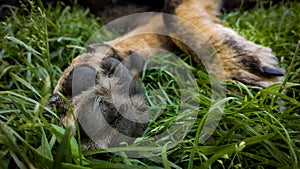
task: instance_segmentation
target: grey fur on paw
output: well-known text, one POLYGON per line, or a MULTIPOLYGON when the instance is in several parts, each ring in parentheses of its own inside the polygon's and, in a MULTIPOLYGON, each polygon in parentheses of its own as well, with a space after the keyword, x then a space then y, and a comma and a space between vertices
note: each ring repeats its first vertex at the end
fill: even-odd
POLYGON ((142 87, 140 85, 134 78, 130 71, 119 61, 114 58, 107 58, 102 62, 102 66, 104 74, 97 78, 97 83, 95 87, 74 98, 74 105, 76 114, 78 114, 78 119, 84 132, 95 144, 90 144, 91 147, 104 148, 112 146, 118 146, 122 142, 132 143, 135 139, 137 137, 141 135, 147 124, 148 118, 147 108, 142 87))

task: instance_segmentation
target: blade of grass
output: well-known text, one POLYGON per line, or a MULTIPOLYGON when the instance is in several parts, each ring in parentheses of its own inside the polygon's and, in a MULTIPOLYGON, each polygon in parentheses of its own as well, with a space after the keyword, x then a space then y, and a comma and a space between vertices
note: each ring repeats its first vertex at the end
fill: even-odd
POLYGON ((41 53, 37 51, 30 46, 29 46, 24 42, 14 37, 10 36, 5 36, 5 38, 13 42, 22 46, 28 50, 29 51, 34 52, 32 53, 38 56, 41 56, 41 53))

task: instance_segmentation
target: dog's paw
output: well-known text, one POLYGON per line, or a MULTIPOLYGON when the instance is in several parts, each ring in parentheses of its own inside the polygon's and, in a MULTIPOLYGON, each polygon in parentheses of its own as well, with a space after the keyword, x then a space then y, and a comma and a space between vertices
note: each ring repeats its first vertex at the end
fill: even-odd
POLYGON ((79 123, 82 135, 83 135, 82 146, 84 150, 91 149, 104 148, 112 146, 118 146, 122 142, 132 143, 136 137, 140 136, 146 127, 148 118, 146 101, 144 97, 144 93, 143 89, 133 75, 118 59, 116 52, 108 46, 95 44, 87 48, 87 52, 74 59, 70 67, 66 69, 58 83, 53 95, 50 99, 50 105, 60 108, 61 112, 62 122, 65 125, 72 126, 74 134, 76 133, 76 127, 74 119, 71 115, 67 113, 68 108, 57 93, 62 93, 71 103, 76 119, 79 123))
POLYGON ((235 37, 235 39, 227 35, 223 43, 223 47, 219 49, 218 56, 222 62, 226 77, 239 81, 246 84, 263 87, 266 87, 277 82, 282 82, 284 79, 285 71, 279 67, 278 58, 273 54, 271 49, 263 46, 258 45, 252 42, 248 41, 243 38, 239 37, 235 37))

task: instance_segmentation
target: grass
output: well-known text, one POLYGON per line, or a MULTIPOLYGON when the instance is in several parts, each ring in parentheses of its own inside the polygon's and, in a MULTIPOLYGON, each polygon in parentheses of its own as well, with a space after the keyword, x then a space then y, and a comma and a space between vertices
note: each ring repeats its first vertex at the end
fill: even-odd
MULTIPOLYGON (((200 132, 211 103, 210 95, 211 91, 210 80, 205 71, 194 67, 191 58, 181 53, 181 58, 186 61, 185 65, 195 76, 199 92, 191 96, 199 100, 200 107, 196 112, 190 111, 197 114, 198 118, 185 137, 172 149, 160 148, 161 155, 142 158, 132 158, 111 153, 106 150, 84 152, 78 151, 78 141, 72 136, 70 128, 63 128, 58 125, 60 120, 56 113, 47 108, 47 104, 52 91, 64 68, 68 66, 73 58, 79 54, 85 42, 94 32, 100 28, 100 19, 90 16, 87 11, 77 6, 67 7, 60 5, 54 6, 50 9, 29 1, 25 3, 29 9, 10 7, 12 15, 0 24, 0 62, 0 164, 0 168, 272 168, 299 168, 300 152, 300 97, 299 76, 300 59, 299 55, 300 19, 298 12, 300 8, 300 3, 292 2, 282 3, 265 9, 258 7, 253 10, 243 12, 237 11, 226 13, 221 16, 225 25, 233 28, 243 36, 255 42, 272 48, 280 61, 281 66, 287 69, 288 73, 285 84, 278 84, 259 90, 255 87, 247 86, 235 81, 226 81, 227 86, 224 113, 217 128, 209 139, 203 143, 198 143, 200 132), (283 89, 287 90, 286 94, 279 93, 283 89)), ((158 103, 165 103, 162 116, 150 123, 144 134, 144 138, 163 131, 167 126, 171 126, 178 115, 180 100, 180 92, 168 70, 161 71, 150 71, 144 75, 144 85, 150 106, 159 109, 158 103), (159 98, 151 98, 151 89, 158 89, 163 95, 159 98)), ((135 147, 126 147, 118 149, 110 149, 125 154, 135 147)))

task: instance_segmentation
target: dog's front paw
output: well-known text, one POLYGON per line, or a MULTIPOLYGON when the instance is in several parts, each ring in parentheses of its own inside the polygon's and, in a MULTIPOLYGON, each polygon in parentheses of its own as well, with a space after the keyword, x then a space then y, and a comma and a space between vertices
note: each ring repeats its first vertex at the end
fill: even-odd
POLYGON ((220 48, 218 55, 222 63, 225 70, 225 76, 232 79, 237 80, 243 83, 262 87, 266 87, 277 82, 283 82, 284 78, 285 71, 279 67, 278 59, 276 57, 272 52, 273 51, 269 48, 258 45, 252 42, 248 41, 243 38, 239 37, 235 38, 235 39, 229 36, 224 40, 224 44, 223 48, 220 48))
POLYGON ((107 45, 102 45, 94 44, 87 47, 87 52, 74 59, 71 66, 66 69, 58 83, 53 95, 50 100, 50 105, 60 108, 61 112, 62 122, 65 125, 72 126, 74 134, 76 135, 76 127, 75 122, 66 105, 57 93, 62 93, 71 103, 74 111, 75 117, 79 124, 82 136, 82 148, 86 150, 110 147, 111 146, 119 146, 121 142, 125 142, 130 143, 134 141, 136 137, 140 136, 146 127, 148 119, 147 106, 143 89, 133 75, 120 61, 115 51, 107 45))

